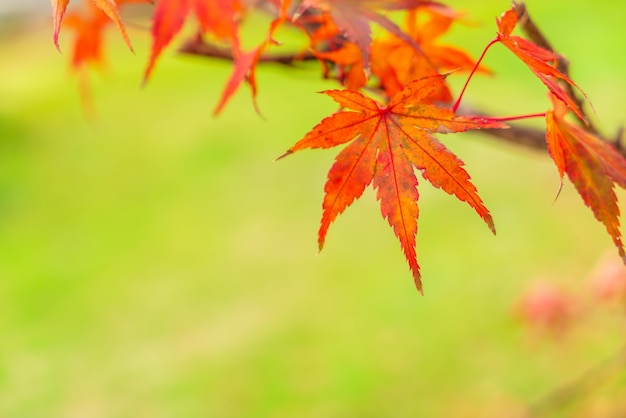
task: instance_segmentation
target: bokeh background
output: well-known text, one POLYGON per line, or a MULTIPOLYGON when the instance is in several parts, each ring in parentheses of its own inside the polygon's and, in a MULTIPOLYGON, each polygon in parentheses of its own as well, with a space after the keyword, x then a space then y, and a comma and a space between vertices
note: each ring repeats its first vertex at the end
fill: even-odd
MULTIPOLYGON (((609 237, 568 183, 554 201, 560 186, 556 170, 546 155, 469 133, 440 137, 464 161, 497 224, 496 238, 470 208, 422 181, 418 257, 422 267, 425 297, 416 292, 403 255, 370 190, 332 225, 325 250, 317 256, 316 240, 325 176, 337 150, 304 152, 277 162, 272 161, 335 108, 331 100, 314 92, 337 86, 321 79, 316 64, 289 68, 265 64, 258 69, 260 118, 254 110, 244 86, 218 118, 210 115, 231 67, 226 63, 176 55, 173 48, 164 55, 147 87, 140 86, 149 46, 147 24, 139 15, 128 18, 136 55, 129 53, 113 29, 107 35, 108 70, 92 78, 96 118, 85 114, 69 63, 71 32, 61 34, 62 56, 52 46, 49 2, 4 2, 0 22, 0 418, 243 417, 514 417, 555 388, 572 380, 618 348, 624 335, 623 317, 616 310, 597 308, 588 278, 601 257, 618 258, 609 237), (539 280, 555 283, 580 300, 575 329, 556 339, 531 333, 514 310, 525 291, 539 280)), ((602 128, 611 136, 625 120, 626 67, 624 17, 626 4, 610 1, 527 1, 528 10, 560 52, 572 61, 572 76, 593 101, 602 128)), ((543 86, 502 47, 495 46, 485 61, 498 75, 474 79, 467 93, 467 101, 499 115, 540 112, 548 108, 543 86)), ((616 417, 625 414, 626 376, 619 372, 584 393, 571 405, 545 416, 616 417)), ((504 1, 462 2, 450 1, 482 25, 458 26, 446 40, 461 43, 476 57, 495 32, 494 18, 510 6, 504 1)))

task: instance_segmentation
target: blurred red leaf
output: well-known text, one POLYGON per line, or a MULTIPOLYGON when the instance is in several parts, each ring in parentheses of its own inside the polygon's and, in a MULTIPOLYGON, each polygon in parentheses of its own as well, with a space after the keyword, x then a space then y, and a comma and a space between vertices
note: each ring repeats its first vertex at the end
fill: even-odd
MULTIPOLYGON (((122 36, 129 49, 132 51, 133 49, 131 42, 120 16, 118 6, 124 3, 135 2, 152 2, 152 0, 89 0, 88 4, 94 6, 100 10, 113 22, 122 36)), ((54 42, 58 50, 60 50, 59 41, 58 41, 61 24, 65 12, 70 0, 51 0, 53 15, 54 30, 53 37, 54 42)))
POLYGON ((238 0, 159 0, 154 11, 152 29, 152 43, 151 54, 144 75, 144 82, 149 78, 161 53, 181 30, 189 15, 193 13, 198 21, 203 32, 211 34, 220 40, 236 41, 238 28, 238 15, 242 8, 238 0))

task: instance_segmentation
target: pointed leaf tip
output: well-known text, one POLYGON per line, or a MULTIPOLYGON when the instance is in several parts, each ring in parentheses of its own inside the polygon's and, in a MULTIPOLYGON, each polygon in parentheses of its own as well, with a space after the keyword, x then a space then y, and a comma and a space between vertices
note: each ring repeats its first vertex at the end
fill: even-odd
MULTIPOLYGON (((129 37, 125 27, 121 19, 117 3, 113 0, 91 0, 93 4, 105 13, 113 22, 122 36, 123 39, 130 51, 134 53, 134 49, 133 48, 129 37)), ((66 2, 70 0, 68 0, 61 0, 66 2)))
POLYGON ((284 158, 293 153, 294 152, 290 149, 289 149, 274 160, 274 161, 278 161, 284 158))
POLYGON ((54 44, 58 51, 61 52, 59 41, 59 36, 61 27, 61 23, 68 4, 69 4, 69 0, 51 0, 52 11, 53 17, 53 38, 54 44))
POLYGON ((419 274, 416 276, 414 273, 414 283, 417 290, 422 296, 424 295, 423 286, 419 274))

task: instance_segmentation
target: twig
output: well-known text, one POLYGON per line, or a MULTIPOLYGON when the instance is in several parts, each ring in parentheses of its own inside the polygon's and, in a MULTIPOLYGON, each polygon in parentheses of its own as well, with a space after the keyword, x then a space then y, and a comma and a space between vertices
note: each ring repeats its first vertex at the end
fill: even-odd
MULTIPOLYGON (((229 48, 206 42, 200 37, 195 37, 185 42, 178 50, 181 53, 211 58, 224 59, 222 60, 233 61, 234 57, 231 49, 229 48)), ((303 51, 305 52, 280 54, 262 54, 257 62, 262 63, 275 63, 289 66, 294 64, 294 62, 315 60, 317 59, 310 51, 303 51)))
MULTIPOLYGON (((545 130, 515 124, 511 124, 509 129, 486 129, 481 131, 488 135, 504 141, 542 151, 546 150, 545 130)), ((180 47, 179 52, 186 54, 231 61, 235 60, 232 51, 227 47, 209 43, 203 40, 200 35, 187 41, 180 47)), ((532 41, 543 48, 556 53, 550 43, 531 18, 523 2, 514 2, 513 6, 517 12, 521 28, 532 41)), ((290 66, 300 61, 309 61, 318 59, 315 55, 309 51, 295 53, 275 54, 262 54, 259 59, 259 63, 275 63, 290 66)), ((621 154, 626 157, 626 145, 622 128, 614 138, 610 139, 599 134, 597 129, 591 125, 585 128, 594 133, 603 140, 614 145, 621 154)), ((572 86, 566 83, 569 95, 576 101, 585 116, 585 111, 582 105, 584 101, 572 86)), ((462 106, 459 110, 460 114, 489 117, 493 116, 470 108, 462 106)), ((561 58, 557 64, 560 71, 569 77, 569 63, 565 58, 561 58)))

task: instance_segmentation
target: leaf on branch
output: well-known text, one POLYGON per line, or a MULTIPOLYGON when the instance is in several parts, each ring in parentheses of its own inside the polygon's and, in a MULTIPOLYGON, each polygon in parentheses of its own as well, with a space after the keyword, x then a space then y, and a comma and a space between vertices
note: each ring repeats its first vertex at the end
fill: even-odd
POLYGON ((54 30, 53 31, 53 40, 56 47, 60 52, 59 36, 61 25, 65 11, 69 3, 69 0, 51 0, 53 19, 54 30))
POLYGON ((239 87, 243 81, 247 81, 251 89, 253 103, 256 112, 260 114, 256 101, 257 88, 256 77, 256 67, 262 54, 268 46, 277 44, 274 38, 274 33, 287 19, 288 8, 290 4, 290 0, 282 0, 279 5, 279 13, 272 21, 268 30, 266 37, 258 46, 247 52, 243 51, 236 36, 234 37, 232 46, 234 54, 233 64, 234 68, 217 105, 213 112, 215 116, 220 113, 228 101, 239 87))
POLYGON ((620 231, 619 217, 620 213, 614 188, 614 183, 626 189, 626 159, 610 144, 580 127, 565 120, 565 116, 568 112, 567 107, 557 98, 551 96, 554 108, 546 113, 547 131, 546 137, 549 152, 557 167, 561 181, 566 173, 585 203, 592 211, 596 219, 602 223, 611 237, 620 255, 626 264, 626 255, 620 231))
POLYGON ((406 10, 425 5, 433 4, 437 2, 422 0, 303 0, 295 16, 300 16, 303 12, 311 8, 317 9, 328 15, 336 27, 347 39, 355 44, 361 52, 365 68, 369 68, 370 45, 372 41, 370 23, 375 23, 389 32, 410 43, 418 50, 420 49, 406 33, 391 20, 381 13, 385 11, 406 10))
MULTIPOLYGON (((428 5, 410 11, 407 15, 406 21, 407 35, 421 48, 421 52, 417 51, 411 44, 393 34, 386 39, 374 40, 371 47, 371 59, 372 73, 378 76, 385 91, 391 97, 408 82, 415 79, 447 71, 471 71, 477 63, 466 52, 456 47, 439 43, 439 38, 448 32, 453 23, 457 22, 464 16, 443 5, 428 5)), ((452 95, 445 85, 436 100, 444 103, 452 101, 452 95)), ((489 72, 486 68, 481 66, 478 70, 485 73, 489 72)))
POLYGON ((79 70, 87 66, 101 67, 104 62, 102 51, 102 45, 103 31, 110 23, 109 19, 101 10, 91 7, 88 12, 79 14, 79 13, 70 12, 65 18, 63 25, 75 31, 76 35, 73 45, 71 62, 73 70, 79 70))
POLYGON ((339 80, 346 88, 353 90, 358 90, 366 84, 367 80, 362 54, 358 47, 353 42, 346 42, 340 49, 324 52, 318 52, 314 53, 315 57, 333 62, 338 66, 340 71, 339 80))
POLYGON ((247 80, 252 92, 252 98, 255 109, 259 114, 259 110, 256 104, 256 95, 257 91, 256 76, 255 70, 260 56, 267 44, 266 41, 259 46, 250 51, 246 52, 240 51, 236 44, 235 53, 235 57, 233 63, 234 68, 228 81, 222 93, 218 104, 214 110, 214 115, 220 114, 227 102, 244 80, 247 80))
POLYGON ((93 4, 97 6, 101 10, 113 21, 124 40, 129 49, 133 52, 133 48, 131 42, 124 25, 121 20, 121 17, 118 8, 118 4, 133 2, 151 2, 151 0, 91 0, 93 4))
POLYGON ((563 58, 554 52, 543 48, 525 39, 518 36, 511 35, 518 22, 518 16, 514 7, 504 13, 500 19, 496 19, 498 30, 497 39, 494 41, 499 42, 510 50, 521 60, 526 64, 529 68, 543 83, 550 91, 555 96, 560 100, 583 121, 587 122, 583 113, 576 103, 558 83, 557 80, 561 80, 575 87, 584 95, 584 93, 568 76, 562 73, 556 68, 556 63, 563 58))
MULTIPOLYGON (((123 38, 129 49, 133 52, 133 48, 131 42, 121 18, 119 11, 118 6, 124 3, 136 2, 152 2, 152 0, 90 0, 88 3, 102 11, 116 26, 123 38)), ((59 41, 58 42, 61 24, 66 9, 70 1, 71 0, 51 0, 53 15, 54 28, 53 39, 56 47, 60 50, 59 41)))
POLYGON ((434 137, 433 133, 452 133, 484 128, 504 128, 503 124, 474 117, 456 116, 451 109, 438 107, 431 104, 431 96, 437 92, 445 81, 445 75, 437 75, 413 81, 395 95, 387 106, 382 105, 358 92, 349 90, 332 90, 323 92, 332 98, 344 109, 323 120, 282 156, 310 148, 327 148, 349 143, 338 155, 329 172, 326 184, 322 218, 318 236, 319 249, 323 247, 329 226, 352 202, 361 196, 365 188, 371 183, 376 190, 383 217, 387 219, 400 243, 413 275, 416 287, 421 293, 422 287, 415 249, 416 243, 418 208, 418 197, 416 169, 433 185, 469 204, 495 233, 492 217, 483 203, 463 166, 463 162, 434 137))
POLYGON ((154 11, 152 29, 152 48, 148 64, 144 74, 144 82, 148 80, 156 63, 162 52, 171 42, 176 35, 180 32, 190 14, 194 14, 199 23, 203 33, 209 33, 219 40, 228 40, 235 43, 238 36, 238 17, 242 7, 238 0, 159 0, 154 11))

